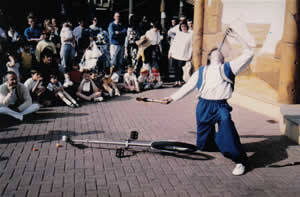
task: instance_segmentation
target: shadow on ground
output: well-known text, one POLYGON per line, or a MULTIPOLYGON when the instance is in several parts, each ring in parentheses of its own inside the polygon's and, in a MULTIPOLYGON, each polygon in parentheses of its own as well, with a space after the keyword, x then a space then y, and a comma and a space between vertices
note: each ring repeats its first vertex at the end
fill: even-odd
POLYGON ((79 133, 72 131, 64 131, 56 130, 52 130, 45 134, 35 135, 23 136, 7 138, 4 138, 0 139, 0 144, 5 144, 16 143, 34 141, 39 141, 39 143, 44 143, 54 141, 60 141, 62 140, 62 136, 76 136, 80 135, 81 136, 88 135, 92 135, 97 134, 104 133, 104 131, 96 130, 83 133, 79 133))
MULTIPOLYGON (((281 162, 287 159, 288 159, 288 155, 287 151, 288 147, 293 146, 297 146, 297 144, 292 141, 285 136, 275 136, 255 135, 242 135, 241 138, 252 138, 251 140, 252 142, 254 138, 258 140, 256 142, 244 143, 243 146, 245 150, 248 154, 248 156, 251 151, 253 154, 249 156, 249 169, 248 170, 250 171, 256 168, 267 167, 281 167, 290 166, 290 164, 281 164, 281 162)), ((294 165, 299 165, 300 163, 298 162, 293 162, 294 165)))

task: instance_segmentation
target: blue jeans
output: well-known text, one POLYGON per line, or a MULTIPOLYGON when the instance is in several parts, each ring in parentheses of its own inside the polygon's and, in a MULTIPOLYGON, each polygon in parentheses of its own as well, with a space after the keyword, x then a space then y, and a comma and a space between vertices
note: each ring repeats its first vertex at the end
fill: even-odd
POLYGON ((61 72, 66 73, 70 70, 72 66, 72 62, 75 56, 75 48, 70 44, 63 44, 60 51, 61 63, 61 72))
POLYGON ((122 71, 123 60, 124 54, 124 47, 120 45, 110 45, 110 48, 111 66, 115 66, 115 67, 119 68, 119 71, 122 71))
POLYGON ((247 159, 247 155, 242 146, 236 129, 231 117, 230 113, 232 109, 226 100, 208 100, 200 98, 197 107, 196 111, 197 129, 197 138, 196 142, 197 146, 200 150, 208 150, 212 147, 216 145, 222 154, 236 163, 246 163, 247 159), (218 126, 218 131, 214 128, 216 123, 218 126))

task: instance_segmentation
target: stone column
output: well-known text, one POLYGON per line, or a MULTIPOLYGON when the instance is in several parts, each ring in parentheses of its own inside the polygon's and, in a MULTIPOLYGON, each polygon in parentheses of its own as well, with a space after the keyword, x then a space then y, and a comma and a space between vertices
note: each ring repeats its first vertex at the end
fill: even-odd
POLYGON ((204 12, 204 1, 206 0, 194 0, 194 17, 193 22, 194 20, 193 37, 193 62, 194 70, 198 69, 201 65, 202 49, 203 34, 204 12))
POLYGON ((223 36, 222 31, 222 18, 223 4, 221 0, 205 0, 204 10, 204 19, 203 38, 203 42, 202 51, 203 49, 202 56, 202 65, 205 65, 207 62, 207 56, 210 50, 214 48, 218 47, 218 45, 221 41, 223 36))
POLYGON ((300 2, 297 3, 297 0, 286 0, 285 22, 284 26, 284 30, 281 42, 281 48, 280 46, 281 51, 280 58, 280 74, 279 87, 278 102, 288 104, 295 104, 297 101, 297 97, 298 89, 300 84, 298 79, 300 79, 299 74, 299 47, 297 43, 298 41, 298 24, 297 24, 299 16, 299 6, 300 2))

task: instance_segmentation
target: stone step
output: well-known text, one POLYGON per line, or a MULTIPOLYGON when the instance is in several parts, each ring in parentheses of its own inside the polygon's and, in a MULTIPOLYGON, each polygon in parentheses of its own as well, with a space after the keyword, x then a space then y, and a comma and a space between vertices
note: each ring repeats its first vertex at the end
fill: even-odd
POLYGON ((300 144, 300 104, 290 105, 285 104, 280 106, 281 117, 280 124, 280 132, 284 135, 285 135, 292 140, 298 144, 300 144))

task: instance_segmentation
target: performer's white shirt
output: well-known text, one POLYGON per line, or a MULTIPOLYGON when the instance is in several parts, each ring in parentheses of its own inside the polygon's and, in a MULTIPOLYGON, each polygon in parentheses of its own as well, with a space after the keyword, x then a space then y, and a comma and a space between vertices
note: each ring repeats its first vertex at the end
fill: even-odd
MULTIPOLYGON (((232 95, 232 91, 231 84, 222 78, 220 72, 220 68, 221 64, 211 64, 207 66, 207 71, 205 76, 202 80, 202 87, 197 93, 197 97, 209 100, 218 100, 229 99, 232 95)), ((242 55, 233 60, 229 62, 232 71, 234 75, 239 74, 242 70, 248 66, 252 59, 254 54, 252 49, 245 49, 242 55)), ((176 92, 169 97, 175 101, 181 99, 197 87, 197 85, 199 74, 199 69, 193 73, 193 74, 187 83, 183 86, 176 92)))

